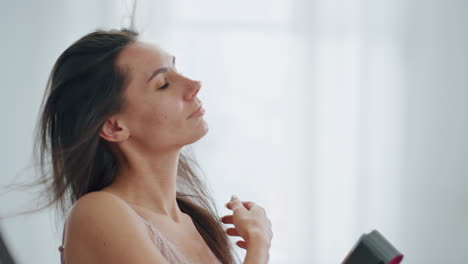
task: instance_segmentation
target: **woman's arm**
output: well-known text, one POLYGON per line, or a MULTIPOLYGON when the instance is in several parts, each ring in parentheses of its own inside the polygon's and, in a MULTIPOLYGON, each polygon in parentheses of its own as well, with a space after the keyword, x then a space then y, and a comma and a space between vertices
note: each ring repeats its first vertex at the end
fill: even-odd
POLYGON ((102 193, 91 193, 81 197, 74 206, 67 222, 64 256, 66 264, 85 263, 111 263, 115 264, 132 263, 153 263, 168 264, 168 263, 157 248, 153 244, 149 235, 145 227, 137 217, 137 215, 123 202, 110 195, 102 193))

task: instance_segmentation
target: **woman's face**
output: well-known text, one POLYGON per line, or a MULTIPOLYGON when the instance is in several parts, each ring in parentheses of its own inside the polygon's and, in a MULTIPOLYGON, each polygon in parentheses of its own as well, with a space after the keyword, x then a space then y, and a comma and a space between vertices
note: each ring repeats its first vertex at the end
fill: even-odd
POLYGON ((155 46, 139 42, 135 42, 124 48, 117 59, 117 65, 123 69, 128 79, 127 86, 125 93, 125 104, 120 116, 129 132, 130 139, 141 148, 151 151, 166 150, 183 147, 196 141, 207 133, 208 127, 202 115, 191 116, 197 109, 201 103, 197 96, 202 84, 183 76, 175 70, 175 57, 168 54, 155 46))

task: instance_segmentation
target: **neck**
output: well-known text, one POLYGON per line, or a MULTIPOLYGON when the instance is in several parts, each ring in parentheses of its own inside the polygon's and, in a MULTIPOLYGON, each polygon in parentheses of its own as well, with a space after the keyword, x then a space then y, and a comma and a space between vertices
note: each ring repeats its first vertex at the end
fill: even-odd
POLYGON ((113 183, 106 188, 107 189, 114 192, 131 204, 150 210, 154 213, 168 217, 177 223, 182 221, 184 215, 178 206, 176 199, 176 183, 178 163, 180 153, 180 149, 173 151, 154 154, 152 156, 144 155, 140 155, 137 153, 126 153, 126 159, 119 161, 119 171, 113 183))

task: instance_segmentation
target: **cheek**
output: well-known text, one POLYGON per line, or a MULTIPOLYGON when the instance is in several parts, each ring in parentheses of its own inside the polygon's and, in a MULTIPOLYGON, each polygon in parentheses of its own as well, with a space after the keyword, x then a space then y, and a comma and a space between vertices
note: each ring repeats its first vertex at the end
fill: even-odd
POLYGON ((164 108, 156 106, 152 107, 144 107, 144 109, 141 109, 138 122, 140 126, 145 127, 149 127, 156 128, 158 129, 163 127, 166 126, 169 121, 169 116, 167 110, 164 108))
POLYGON ((178 127, 181 122, 183 118, 183 114, 180 107, 174 103, 162 103, 158 104, 148 105, 142 109, 141 114, 141 125, 146 126, 150 126, 155 129, 164 130, 171 130, 176 127, 178 127))
POLYGON ((185 111, 184 113, 183 103, 171 98, 163 98, 157 99, 148 95, 149 96, 137 98, 140 100, 132 100, 132 103, 128 105, 128 108, 126 112, 130 127, 131 133, 134 137, 141 138, 148 138, 148 136, 160 138, 167 138, 179 134, 186 122, 185 111))

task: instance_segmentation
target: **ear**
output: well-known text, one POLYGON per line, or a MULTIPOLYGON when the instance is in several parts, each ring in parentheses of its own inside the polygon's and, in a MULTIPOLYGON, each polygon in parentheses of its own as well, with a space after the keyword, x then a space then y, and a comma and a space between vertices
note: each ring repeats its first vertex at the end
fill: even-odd
POLYGON ((128 128, 124 125, 122 121, 115 118, 109 118, 105 123, 101 129, 100 136, 106 140, 110 142, 120 142, 126 140, 129 136, 129 132, 128 128))

